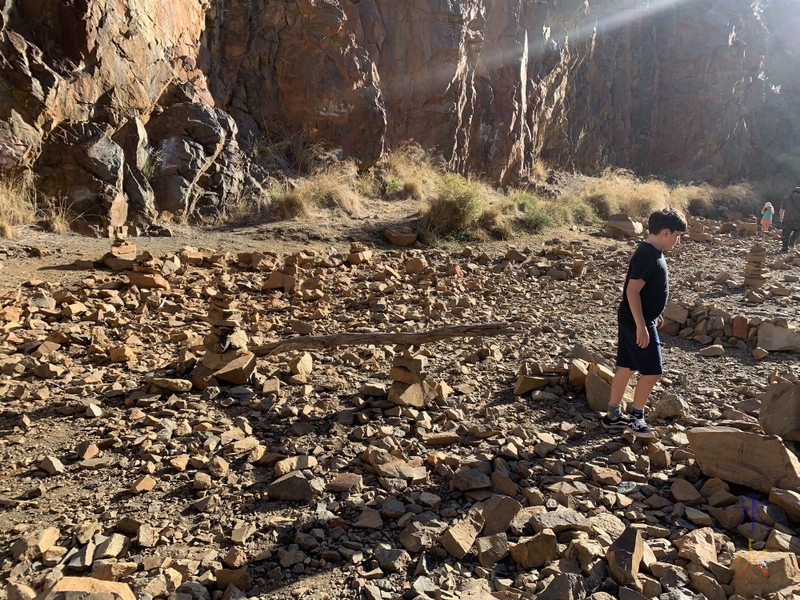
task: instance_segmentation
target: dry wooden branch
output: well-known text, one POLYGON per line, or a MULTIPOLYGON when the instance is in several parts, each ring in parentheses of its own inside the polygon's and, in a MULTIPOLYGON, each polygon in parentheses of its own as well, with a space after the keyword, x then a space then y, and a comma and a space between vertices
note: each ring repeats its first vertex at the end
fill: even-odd
POLYGON ((508 323, 487 323, 458 326, 448 326, 421 332, 405 333, 346 333, 321 336, 300 336, 274 342, 256 347, 250 350, 257 356, 272 355, 294 350, 304 350, 335 347, 373 344, 380 345, 397 344, 404 345, 418 345, 458 337, 479 337, 508 336, 518 334, 521 330, 512 328, 508 323))

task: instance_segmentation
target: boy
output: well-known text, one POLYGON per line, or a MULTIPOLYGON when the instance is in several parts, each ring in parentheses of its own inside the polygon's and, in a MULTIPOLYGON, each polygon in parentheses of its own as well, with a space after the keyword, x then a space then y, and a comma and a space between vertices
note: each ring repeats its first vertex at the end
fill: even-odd
POLYGON ((687 228, 687 223, 675 210, 667 208, 650 214, 648 225, 649 236, 638 247, 631 259, 618 312, 618 339, 617 370, 612 381, 608 413, 602 420, 602 426, 611 429, 628 429, 637 437, 647 439, 656 437, 644 421, 644 407, 651 391, 663 374, 661 350, 657 329, 662 325, 663 318, 661 314, 666 306, 669 292, 667 265, 662 251, 673 249, 687 228), (631 416, 621 413, 621 403, 630 378, 636 371, 640 374, 634 393, 634 402, 631 416))

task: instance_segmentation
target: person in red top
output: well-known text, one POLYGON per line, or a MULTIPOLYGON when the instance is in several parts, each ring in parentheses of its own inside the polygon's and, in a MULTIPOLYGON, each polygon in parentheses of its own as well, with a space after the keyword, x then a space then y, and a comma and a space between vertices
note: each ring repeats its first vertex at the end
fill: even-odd
POLYGON ((658 329, 663 322, 662 313, 666 306, 669 294, 668 270, 663 251, 673 249, 687 228, 687 222, 675 210, 667 208, 650 214, 648 225, 649 235, 638 247, 630 262, 618 311, 618 348, 616 364, 617 368, 611 385, 610 400, 607 413, 601 422, 607 429, 626 428, 639 438, 654 438, 654 434, 646 424, 644 418, 644 407, 653 388, 663 374, 663 367, 658 329), (631 417, 621 412, 621 405, 624 393, 632 376, 637 371, 640 375, 634 391, 634 399, 631 417))

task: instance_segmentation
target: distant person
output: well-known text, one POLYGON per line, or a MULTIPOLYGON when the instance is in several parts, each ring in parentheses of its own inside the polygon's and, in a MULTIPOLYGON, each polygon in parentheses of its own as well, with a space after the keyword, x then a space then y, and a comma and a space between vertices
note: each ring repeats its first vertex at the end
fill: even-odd
POLYGON ((762 209, 761 222, 761 232, 768 232, 772 224, 774 213, 774 207, 770 202, 766 202, 762 209))
POLYGON ((788 252, 790 247, 794 247, 800 234, 800 186, 794 188, 793 192, 785 197, 782 202, 780 209, 779 216, 782 223, 782 245, 781 252, 788 252))
POLYGON ((644 421, 644 407, 653 388, 663 374, 662 359, 658 329, 663 323, 662 313, 666 306, 669 293, 668 268, 662 251, 673 249, 687 228, 687 222, 673 209, 663 209, 650 215, 648 225, 649 234, 645 241, 641 242, 631 258, 618 311, 618 349, 616 363, 617 369, 612 382, 607 415, 602 420, 602 425, 609 429, 628 429, 637 437, 646 439, 656 437, 644 421), (634 393, 634 399, 631 416, 622 413, 621 406, 625 391, 632 376, 637 371, 640 375, 634 393))

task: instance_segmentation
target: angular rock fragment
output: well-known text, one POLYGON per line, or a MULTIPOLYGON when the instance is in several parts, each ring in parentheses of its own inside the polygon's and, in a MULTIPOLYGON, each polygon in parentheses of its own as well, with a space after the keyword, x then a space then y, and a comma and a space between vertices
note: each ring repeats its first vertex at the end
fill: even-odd
POLYGON ((644 542, 638 529, 629 526, 622 535, 618 537, 608 549, 606 555, 610 572, 615 581, 621 585, 637 584, 639 571, 644 551, 644 542))
POLYGON ((443 547, 455 558, 460 559, 464 557, 473 545, 483 526, 483 517, 477 512, 473 511, 464 519, 450 526, 442 537, 440 541, 443 547))
POLYGON ((767 391, 762 401, 758 420, 765 433, 780 436, 783 440, 800 441, 800 384, 782 383, 773 383, 767 391))
POLYGON ((555 534, 552 530, 546 529, 531 537, 521 537, 517 543, 510 544, 510 553, 515 562, 520 565, 523 569, 537 569, 556 559, 558 555, 558 542, 555 534))

